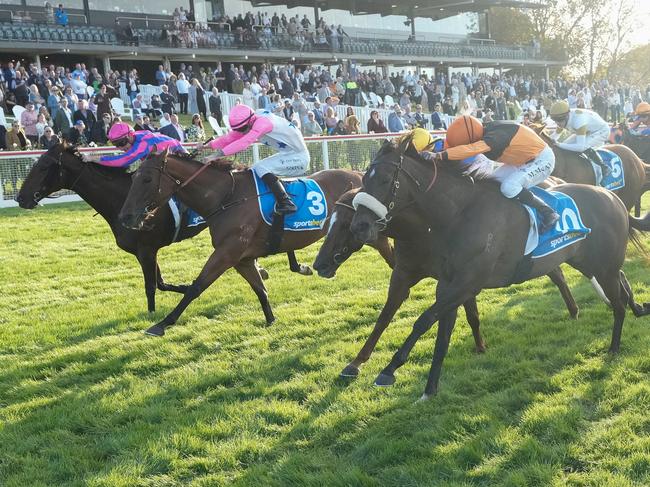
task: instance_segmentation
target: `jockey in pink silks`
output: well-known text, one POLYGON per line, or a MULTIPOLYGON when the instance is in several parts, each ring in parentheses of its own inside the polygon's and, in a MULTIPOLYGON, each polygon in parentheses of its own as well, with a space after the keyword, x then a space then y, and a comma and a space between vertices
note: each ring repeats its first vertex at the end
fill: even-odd
POLYGON ((259 142, 276 149, 277 153, 258 162, 252 166, 252 170, 266 183, 276 199, 276 213, 283 214, 294 212, 297 208, 286 192, 278 177, 294 177, 304 175, 310 164, 310 156, 301 132, 294 124, 266 110, 260 110, 254 111, 246 105, 240 104, 232 108, 229 114, 229 123, 232 131, 206 145, 212 149, 216 149, 215 153, 206 160, 212 160, 240 152, 259 142))
POLYGON ((92 161, 105 166, 120 167, 125 167, 145 158, 154 151, 160 152, 165 149, 169 149, 171 153, 185 153, 185 150, 179 141, 161 134, 153 133, 149 131, 134 131, 128 124, 121 122, 117 122, 109 130, 108 137, 114 146, 124 151, 123 153, 109 156, 103 156, 97 161, 92 161))

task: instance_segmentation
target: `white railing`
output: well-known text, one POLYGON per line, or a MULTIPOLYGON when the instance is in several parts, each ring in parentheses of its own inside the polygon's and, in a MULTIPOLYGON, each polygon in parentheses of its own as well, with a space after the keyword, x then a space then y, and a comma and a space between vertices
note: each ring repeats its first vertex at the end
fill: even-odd
MULTIPOLYGON (((310 173, 325 169, 343 168, 359 170, 365 170, 385 138, 392 138, 402 135, 398 133, 311 137, 305 139, 311 158, 310 173)), ((18 204, 14 199, 17 192, 32 166, 45 151, 16 151, 14 152, 0 152, 0 208, 14 207, 18 204)), ((238 162, 249 166, 270 155, 273 151, 266 146, 260 144, 256 145, 236 155, 238 162)), ((66 190, 57 193, 57 198, 42 200, 43 204, 59 203, 82 200, 72 192, 66 190)), ((80 151, 98 156, 117 153, 114 147, 99 148, 84 148, 80 151)), ((184 144, 188 150, 195 149, 196 143, 184 144)), ((431 131, 433 135, 444 136, 444 131, 431 131)))

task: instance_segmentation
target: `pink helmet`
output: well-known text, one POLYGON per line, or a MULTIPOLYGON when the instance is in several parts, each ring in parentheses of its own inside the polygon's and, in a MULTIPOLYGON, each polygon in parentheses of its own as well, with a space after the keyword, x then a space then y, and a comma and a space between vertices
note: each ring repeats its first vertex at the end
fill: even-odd
POLYGON ((229 117, 229 121, 230 127, 234 130, 238 130, 250 125, 254 119, 255 115, 253 110, 245 104, 240 104, 235 106, 230 110, 229 117))
POLYGON ((109 131, 108 136, 109 140, 113 141, 118 140, 125 137, 129 135, 133 135, 134 131, 127 123, 119 122, 112 125, 109 131))

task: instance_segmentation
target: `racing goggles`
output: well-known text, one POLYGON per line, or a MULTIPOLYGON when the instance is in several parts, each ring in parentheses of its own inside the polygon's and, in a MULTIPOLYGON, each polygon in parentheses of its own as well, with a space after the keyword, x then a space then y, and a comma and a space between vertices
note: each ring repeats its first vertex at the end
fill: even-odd
POLYGON ((123 147, 129 144, 129 141, 128 136, 125 136, 118 139, 112 141, 113 145, 116 147, 123 147))

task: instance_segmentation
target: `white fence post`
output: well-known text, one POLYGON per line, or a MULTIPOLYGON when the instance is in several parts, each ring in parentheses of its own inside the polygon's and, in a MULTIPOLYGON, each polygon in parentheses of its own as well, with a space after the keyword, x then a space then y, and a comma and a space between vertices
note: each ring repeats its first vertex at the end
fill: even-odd
POLYGON ((328 144, 326 140, 321 142, 322 146, 322 151, 323 169, 327 170, 330 169, 329 160, 328 144))
POLYGON ((259 144, 255 144, 252 146, 253 164, 255 164, 260 161, 259 152, 259 144))

